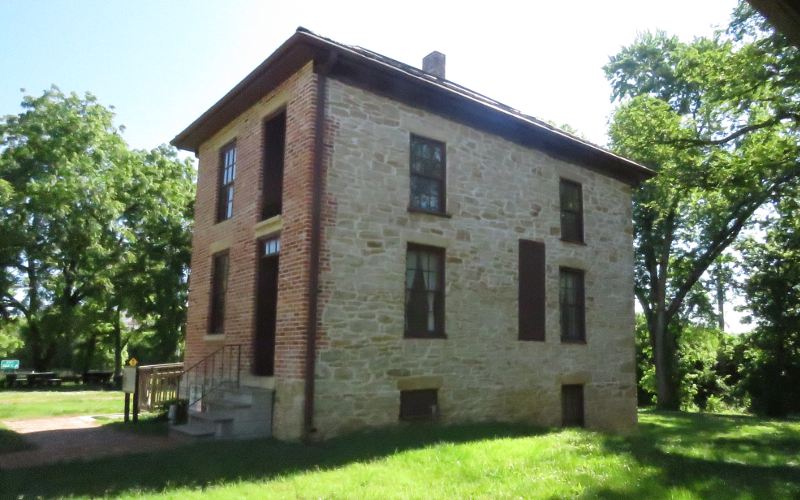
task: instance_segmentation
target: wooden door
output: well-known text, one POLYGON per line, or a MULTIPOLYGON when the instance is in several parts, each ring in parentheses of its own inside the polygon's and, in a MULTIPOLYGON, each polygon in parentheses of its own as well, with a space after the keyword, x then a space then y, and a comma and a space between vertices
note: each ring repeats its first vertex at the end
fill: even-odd
POLYGON ((278 292, 279 253, 273 239, 259 243, 259 257, 257 289, 256 329, 254 343, 253 375, 262 376, 272 376, 274 372, 275 342, 276 326, 276 311, 278 292))

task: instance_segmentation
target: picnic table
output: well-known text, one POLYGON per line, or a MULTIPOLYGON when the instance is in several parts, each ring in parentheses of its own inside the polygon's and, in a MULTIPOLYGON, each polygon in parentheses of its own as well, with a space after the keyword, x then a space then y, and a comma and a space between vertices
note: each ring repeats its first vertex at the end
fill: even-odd
POLYGON ((5 377, 5 383, 7 387, 21 386, 25 384, 29 387, 52 386, 56 386, 61 384, 61 380, 57 377, 55 372, 20 372, 18 371, 13 373, 7 373, 5 377))
POLYGON ((87 385, 109 385, 111 382, 111 378, 114 372, 110 371, 94 370, 90 370, 83 373, 83 383, 87 385))
POLYGON ((60 385, 60 379, 57 378, 55 372, 34 372, 27 373, 26 378, 28 387, 33 387, 49 385, 60 385))
POLYGON ((18 381, 21 382, 18 378, 20 374, 16 373, 6 373, 5 378, 5 385, 10 388, 13 387, 18 384, 18 381))

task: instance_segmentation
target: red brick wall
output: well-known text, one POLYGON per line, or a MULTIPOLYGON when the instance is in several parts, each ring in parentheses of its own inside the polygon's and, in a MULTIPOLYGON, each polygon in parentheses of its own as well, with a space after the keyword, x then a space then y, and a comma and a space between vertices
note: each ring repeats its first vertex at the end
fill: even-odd
POLYGON ((185 362, 190 366, 220 347, 224 342, 207 340, 212 246, 222 247, 227 240, 230 261, 225 313, 225 344, 244 344, 242 359, 248 373, 254 327, 257 241, 254 235, 254 226, 259 222, 262 175, 263 123, 276 110, 275 103, 285 104, 287 111, 287 140, 284 183, 276 341, 276 379, 302 379, 304 369, 305 335, 308 301, 307 291, 311 218, 311 180, 313 156, 316 78, 310 63, 200 147, 187 330, 185 362), (219 169, 219 149, 233 139, 237 140, 237 158, 233 218, 220 223, 215 222, 219 169))

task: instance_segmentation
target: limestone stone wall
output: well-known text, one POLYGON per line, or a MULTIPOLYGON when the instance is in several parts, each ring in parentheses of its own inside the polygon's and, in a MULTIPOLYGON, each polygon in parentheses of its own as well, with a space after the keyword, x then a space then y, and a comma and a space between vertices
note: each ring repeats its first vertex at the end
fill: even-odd
POLYGON ((561 418, 560 385, 567 383, 584 383, 587 427, 623 431, 634 428, 636 420, 632 237, 630 188, 617 180, 360 89, 330 79, 326 141, 331 155, 327 165, 321 293, 321 341, 318 354, 314 419, 320 438, 364 427, 398 423, 401 388, 438 388, 441 419, 446 422, 487 420, 520 421, 559 426, 561 418), (404 272, 406 248, 409 241, 446 248, 446 339, 404 339, 404 272), (447 143, 447 217, 409 212, 409 136, 413 133, 447 143), (517 334, 518 239, 542 240, 546 246, 546 342, 518 341, 517 334), (586 270, 586 345, 561 344, 558 309, 558 266, 577 267, 586 270), (583 184, 585 245, 560 242, 559 180, 561 176, 583 184))

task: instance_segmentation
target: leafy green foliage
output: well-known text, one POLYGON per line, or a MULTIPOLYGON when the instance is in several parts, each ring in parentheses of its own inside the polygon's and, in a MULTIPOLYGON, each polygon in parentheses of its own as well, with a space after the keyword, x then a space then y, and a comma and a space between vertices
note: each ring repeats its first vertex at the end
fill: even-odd
MULTIPOLYGON (((714 328, 684 323, 679 332, 674 332, 677 342, 679 388, 678 395, 681 409, 694 411, 698 410, 714 412, 740 410, 748 405, 741 386, 745 352, 745 338, 724 333, 714 328)), ((657 392, 653 351, 645 318, 641 315, 637 315, 636 331, 638 399, 641 406, 654 404, 657 392)))
POLYGON ((765 240, 761 242, 751 239, 742 244, 744 263, 749 275, 744 287, 752 318, 758 326, 751 335, 747 357, 748 372, 745 384, 751 396, 754 410, 761 413, 777 416, 800 412, 800 196, 796 195, 784 198, 776 207, 773 220, 769 222, 765 240))
POLYGON ((118 357, 125 343, 123 319, 127 317, 138 326, 132 330, 148 329, 162 335, 152 346, 160 344, 159 353, 175 356, 184 312, 189 248, 189 215, 193 186, 193 170, 189 161, 179 161, 171 149, 164 147, 148 152, 130 151, 113 122, 114 114, 91 95, 64 94, 54 86, 39 97, 26 96, 22 101, 23 113, 0 120, 0 195, 5 199, 0 214, 0 322, 15 318, 21 321, 20 333, 26 345, 22 353, 31 368, 41 370, 57 365, 85 369, 108 360, 94 358, 96 352, 107 353, 110 342, 118 357))
POLYGON ((645 34, 611 58, 605 69, 612 86, 612 97, 620 102, 610 127, 611 147, 617 152, 654 168, 659 175, 642 186, 634 195, 634 219, 636 251, 635 294, 643 309, 654 350, 658 404, 664 408, 678 408, 679 365, 674 323, 684 322, 701 303, 698 286, 707 271, 737 239, 757 209, 779 198, 798 184, 800 168, 800 51, 772 29, 744 2, 738 7, 728 32, 686 43, 662 33, 645 34))

